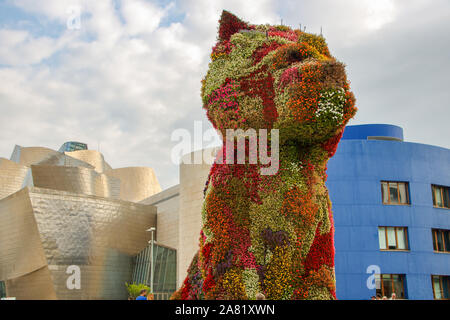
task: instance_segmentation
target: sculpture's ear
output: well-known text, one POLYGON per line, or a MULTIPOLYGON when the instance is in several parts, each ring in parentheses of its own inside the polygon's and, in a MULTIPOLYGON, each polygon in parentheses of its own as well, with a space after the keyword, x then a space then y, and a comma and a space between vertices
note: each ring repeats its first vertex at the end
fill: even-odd
POLYGON ((232 35, 238 32, 243 29, 249 29, 248 24, 237 17, 231 13, 225 10, 223 10, 221 17, 219 21, 219 41, 229 41, 232 35))

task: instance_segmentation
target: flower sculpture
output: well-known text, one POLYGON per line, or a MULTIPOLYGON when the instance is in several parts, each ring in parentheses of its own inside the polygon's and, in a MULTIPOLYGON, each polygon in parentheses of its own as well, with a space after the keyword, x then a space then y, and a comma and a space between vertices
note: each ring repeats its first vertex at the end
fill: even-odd
MULTIPOLYGON (((202 83, 201 97, 209 119, 217 130, 225 137, 227 129, 279 129, 279 170, 273 175, 262 175, 259 169, 264 165, 260 163, 230 164, 216 162, 211 169, 205 191, 205 197, 202 213, 203 225, 200 237, 200 247, 189 268, 187 276, 181 288, 174 294, 173 299, 252 299, 260 292, 268 299, 335 299, 334 250, 334 232, 331 205, 325 184, 327 160, 334 155, 346 124, 356 113, 354 94, 350 92, 344 65, 331 56, 323 37, 282 26, 250 25, 225 10, 221 15, 217 45, 214 46, 208 72, 202 83)), ((225 143, 222 154, 226 154, 225 143)))

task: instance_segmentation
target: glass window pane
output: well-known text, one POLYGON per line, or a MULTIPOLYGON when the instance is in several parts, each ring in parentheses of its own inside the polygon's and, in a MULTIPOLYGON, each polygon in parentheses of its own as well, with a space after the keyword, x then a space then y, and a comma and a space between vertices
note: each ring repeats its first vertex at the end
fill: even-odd
POLYGON ((442 299, 441 290, 440 281, 438 276, 433 276, 433 283, 434 293, 435 299, 442 299))
POLYGON ((450 231, 445 231, 444 233, 444 237, 445 251, 450 252, 450 231))
POLYGON ((406 183, 399 183, 399 195, 400 197, 399 202, 402 204, 407 204, 408 202, 407 192, 407 188, 406 183))
POLYGON ((440 251, 444 251, 443 236, 443 232, 441 230, 437 230, 437 250, 440 251))
POLYGON ((443 298, 445 299, 449 299, 450 297, 450 287, 449 289, 450 283, 450 277, 448 276, 444 276, 442 280, 442 291, 444 296, 443 298))
POLYGON ((376 292, 377 295, 382 295, 381 288, 382 290, 381 281, 381 275, 379 274, 375 274, 375 278, 376 292))
POLYGON ((383 289, 384 289, 382 295, 388 297, 388 299, 391 295, 393 291, 391 275, 382 275, 383 289))
POLYGON ((435 190, 434 195, 435 193, 435 203, 436 201, 435 205, 439 207, 442 207, 443 205, 441 194, 441 189, 439 187, 435 187, 434 190, 435 190))
POLYGON ((449 208, 450 206, 450 189, 445 187, 442 188, 443 200, 443 206, 447 208, 449 208))
POLYGON ((389 198, 388 191, 388 183, 386 182, 382 182, 382 197, 383 203, 388 203, 389 201, 388 196, 389 198))
POLYGON ((396 243, 395 232, 395 228, 393 227, 389 227, 387 228, 388 244, 388 248, 391 249, 396 249, 396 243))
POLYGON ((379 241, 380 249, 387 249, 386 244, 386 236, 385 228, 383 227, 379 227, 378 231, 379 241))
POLYGON ((407 249, 406 240, 406 233, 404 228, 398 228, 397 230, 397 234, 398 248, 396 249, 401 249, 405 250, 407 249))
POLYGON ((432 185, 432 194, 433 206, 436 206, 436 202, 435 191, 435 186, 432 185))
POLYGON ((438 247, 437 249, 437 232, 436 230, 432 230, 433 246, 433 250, 437 251, 438 247))
POLYGON ((397 183, 389 183, 390 202, 392 204, 397 204, 399 203, 398 194, 398 190, 397 183))
POLYGON ((401 298, 403 299, 405 298, 403 282, 403 275, 393 275, 394 288, 393 289, 397 297, 397 298, 401 298))

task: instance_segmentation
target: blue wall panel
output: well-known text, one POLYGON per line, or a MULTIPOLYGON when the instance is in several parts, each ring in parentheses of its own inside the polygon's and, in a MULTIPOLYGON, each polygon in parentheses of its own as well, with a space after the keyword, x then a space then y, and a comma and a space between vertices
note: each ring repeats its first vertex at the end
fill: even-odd
POLYGON ((403 139, 403 131, 400 127, 385 125, 348 126, 336 154, 329 162, 327 184, 332 202, 336 230, 335 234, 337 295, 338 299, 368 299, 375 294, 375 289, 367 289, 367 280, 371 274, 366 273, 367 267, 374 265, 379 266, 382 273, 405 274, 408 299, 433 299, 431 275, 450 275, 450 253, 434 253, 431 228, 450 229, 450 210, 434 208, 432 202, 431 184, 450 186, 450 150, 434 146, 397 141, 366 140, 367 136, 383 136, 403 139), (399 226, 408 228, 409 252, 379 251, 378 234, 378 226, 399 226), (411 204, 406 206, 382 205, 381 180, 409 182, 411 204))

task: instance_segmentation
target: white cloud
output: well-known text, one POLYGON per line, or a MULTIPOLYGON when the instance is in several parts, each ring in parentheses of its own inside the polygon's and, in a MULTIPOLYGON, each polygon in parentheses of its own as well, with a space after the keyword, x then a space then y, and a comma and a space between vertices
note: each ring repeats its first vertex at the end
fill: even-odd
MULTIPOLYGON (((122 0, 119 7, 109 0, 94 1, 56 0, 37 1, 19 0, 13 3, 40 17, 44 16, 65 26, 68 17, 67 8, 76 4, 82 8, 82 30, 66 30, 56 38, 32 35, 29 30, 0 30, 0 63, 8 66, 0 68, 0 128, 0 156, 8 156, 16 143, 26 146, 39 145, 57 148, 67 140, 85 141, 95 150, 100 142, 100 148, 109 162, 115 167, 140 165, 154 167, 164 188, 178 182, 178 168, 170 163, 170 149, 176 144, 170 141, 171 131, 178 127, 193 130, 193 120, 202 120, 206 131, 210 126, 201 107, 200 82, 208 67, 210 50, 217 36, 217 22, 224 7, 250 23, 279 23, 280 19, 295 27, 300 23, 307 26, 307 31, 319 32, 322 25, 333 53, 347 63, 360 108, 357 121, 374 121, 398 123, 407 127, 406 136, 410 137, 414 127, 429 128, 425 141, 444 145, 449 143, 443 137, 450 135, 444 116, 439 116, 435 124, 425 126, 420 120, 431 118, 423 108, 415 106, 415 112, 406 112, 404 108, 412 108, 420 99, 407 99, 409 85, 417 91, 418 83, 414 74, 430 81, 423 99, 434 97, 433 111, 440 115, 446 110, 442 102, 450 99, 432 63, 427 64, 428 50, 419 45, 425 38, 419 34, 420 28, 430 31, 435 21, 450 21, 450 16, 438 7, 446 5, 444 0, 436 0, 439 6, 431 12, 432 6, 424 0, 398 1, 384 1, 384 6, 370 9, 369 4, 379 1, 357 0, 334 1, 325 0, 301 1, 184 0, 177 3, 176 10, 185 13, 185 20, 162 26, 161 22, 174 7, 170 5, 162 7, 153 2, 141 0, 122 0), (418 24, 412 37, 406 32, 414 23, 418 24), (434 94, 433 86, 439 88, 440 96, 434 94), (409 106, 400 106, 402 100, 407 102, 409 106), (395 81, 401 81, 402 85, 394 86, 395 81), (376 22, 371 28, 367 21, 376 22), (441 134, 434 133, 440 127, 441 134)), ((427 48, 439 46, 432 59, 444 66, 445 41, 439 42, 437 32, 428 32, 427 48)))
MULTIPOLYGON (((68 8, 69 9, 74 6, 78 7, 82 7, 90 1, 87 0, 6 0, 12 3, 16 6, 28 12, 46 16, 48 18, 59 21, 65 23, 69 16, 68 8)), ((106 2, 101 0, 96 2, 106 2)))
POLYGON ((369 0, 366 5, 367 5, 367 9, 366 26, 371 30, 375 30, 379 29, 388 23, 393 21, 395 17, 395 3, 391 0, 381 0, 371 1, 369 0))
POLYGON ((121 2, 121 11, 126 22, 125 30, 131 35, 135 35, 149 33, 153 32, 158 27, 160 23, 162 18, 166 15, 168 10, 174 5, 172 3, 165 8, 161 8, 149 2, 141 0, 126 0, 121 2))
POLYGON ((34 38, 26 31, 18 30, 0 29, 0 64, 7 65, 22 65, 35 64, 40 62, 44 59, 49 57, 57 51, 61 47, 61 42, 47 37, 34 38))

